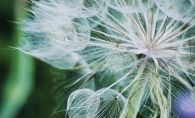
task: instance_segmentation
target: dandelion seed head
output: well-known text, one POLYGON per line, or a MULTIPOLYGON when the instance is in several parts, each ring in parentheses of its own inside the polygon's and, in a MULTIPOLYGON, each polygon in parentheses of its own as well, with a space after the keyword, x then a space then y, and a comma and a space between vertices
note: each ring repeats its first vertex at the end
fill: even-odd
POLYGON ((42 0, 39 2, 32 0, 33 5, 30 11, 33 15, 33 20, 29 20, 23 21, 24 25, 23 29, 27 36, 22 42, 22 46, 17 49, 42 60, 56 68, 60 69, 85 70, 72 85, 82 81, 81 87, 91 87, 94 91, 87 89, 77 90, 70 95, 68 102, 68 116, 75 118, 81 115, 81 117, 103 117, 105 114, 108 118, 114 116, 121 117, 135 117, 138 112, 147 111, 151 111, 145 116, 166 118, 171 117, 172 96, 174 96, 174 91, 177 91, 178 83, 185 87, 189 90, 193 92, 193 86, 195 83, 194 75, 195 45, 195 5, 193 0, 64 0, 66 1, 58 0, 42 0), (87 107, 81 108, 80 103, 87 107), (130 109, 134 109, 132 113, 130 109), (104 89, 100 88, 108 87, 104 89), (95 92, 95 90, 101 89, 95 92))

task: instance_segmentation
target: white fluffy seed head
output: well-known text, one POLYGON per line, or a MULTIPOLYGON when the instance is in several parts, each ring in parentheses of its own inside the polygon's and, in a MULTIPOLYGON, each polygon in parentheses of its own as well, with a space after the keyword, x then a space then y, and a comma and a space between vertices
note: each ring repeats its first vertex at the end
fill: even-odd
MULTIPOLYGON (((84 81, 83 85, 86 85, 90 80, 97 79, 97 75, 101 81, 91 82, 93 87, 100 86, 97 84, 107 79, 105 83, 109 83, 108 88, 108 93, 96 96, 100 101, 100 107, 97 100, 95 106, 90 102, 86 102, 90 98, 90 94, 97 93, 87 90, 81 90, 74 93, 70 96, 68 108, 69 108, 69 115, 77 118, 80 113, 82 118, 87 114, 95 114, 99 117, 106 115, 111 116, 120 115, 120 105, 115 109, 110 110, 111 114, 106 114, 103 109, 109 105, 101 106, 101 98, 111 104, 110 98, 116 95, 119 95, 118 103, 120 100, 123 105, 126 101, 120 95, 130 92, 134 87, 136 91, 140 86, 148 89, 146 95, 138 93, 139 97, 145 100, 146 96, 162 113, 161 117, 169 117, 170 113, 170 106, 173 85, 169 83, 179 82, 193 92, 192 84, 195 84, 194 75, 195 61, 195 40, 195 9, 193 0, 106 0, 68 0, 64 1, 58 0, 41 0, 40 2, 32 1, 35 5, 33 6, 31 11, 34 15, 34 20, 28 20, 23 30, 27 33, 27 37, 20 49, 24 52, 34 56, 60 69, 86 69, 90 70, 83 74, 75 83, 82 80, 84 81), (109 88, 115 88, 120 89, 121 94, 114 92, 109 88), (87 106, 81 109, 74 101, 87 106), (79 63, 84 62, 84 66, 76 66, 77 61, 79 63), (78 99, 80 95, 84 97, 83 101, 78 99), (92 111, 91 107, 98 106, 98 109, 94 108, 92 111), (106 94, 109 99, 105 98, 106 94), (74 112, 78 110, 78 114, 74 112), (164 93, 171 93, 167 95, 164 93), (72 108, 77 108, 72 110, 72 108)), ((142 100, 138 98, 135 111, 137 113, 141 104, 142 100)), ((132 100, 128 97, 128 101, 132 100)))

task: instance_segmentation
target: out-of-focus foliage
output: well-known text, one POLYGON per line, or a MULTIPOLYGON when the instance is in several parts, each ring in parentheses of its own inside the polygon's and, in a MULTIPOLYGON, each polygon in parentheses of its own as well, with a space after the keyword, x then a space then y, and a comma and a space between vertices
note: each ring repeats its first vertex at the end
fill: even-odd
MULTIPOLYGON (((23 35, 20 29, 21 25, 18 21, 25 17, 28 17, 28 12, 24 9, 29 6, 25 0, 0 0, 0 118, 46 118, 50 117, 53 111, 56 106, 56 103, 52 96, 52 81, 50 71, 48 68, 50 67, 37 60, 35 60, 28 56, 12 48, 18 45, 19 41, 23 35)), ((64 117, 64 113, 62 114, 58 113, 53 115, 54 118, 60 118, 64 117)))

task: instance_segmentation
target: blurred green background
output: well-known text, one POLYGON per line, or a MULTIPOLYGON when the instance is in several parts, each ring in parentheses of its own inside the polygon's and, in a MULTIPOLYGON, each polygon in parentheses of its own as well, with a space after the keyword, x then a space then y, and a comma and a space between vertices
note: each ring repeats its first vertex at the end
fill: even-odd
MULTIPOLYGON (((23 35, 20 29, 20 25, 19 21, 24 18, 28 17, 28 12, 23 8, 28 8, 29 6, 25 0, 0 0, 0 79, 1 77, 0 84, 0 118, 49 118, 57 105, 55 101, 52 93, 51 93, 53 86, 52 78, 50 70, 51 67, 38 60, 28 56, 10 47, 17 47, 19 44, 19 40, 23 35)), ((57 113, 50 118, 63 118, 65 114, 64 112, 62 113, 57 113)))

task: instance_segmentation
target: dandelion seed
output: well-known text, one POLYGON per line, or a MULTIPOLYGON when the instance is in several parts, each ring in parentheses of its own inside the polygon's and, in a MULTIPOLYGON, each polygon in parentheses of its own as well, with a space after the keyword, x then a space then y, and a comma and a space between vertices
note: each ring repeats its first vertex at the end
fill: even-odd
POLYGON ((59 0, 42 0, 39 2, 32 0, 33 5, 31 11, 34 16, 34 20, 26 20, 23 24, 27 24, 23 29, 26 33, 27 37, 22 45, 18 49, 28 54, 36 57, 48 63, 54 67, 59 69, 80 70, 86 69, 82 74, 71 86, 79 82, 83 82, 81 88, 86 87, 97 90, 105 87, 110 92, 102 92, 103 94, 87 89, 79 90, 72 93, 69 98, 68 113, 69 117, 89 117, 89 115, 96 117, 111 117, 115 115, 121 118, 129 117, 130 118, 135 118, 138 112, 146 117, 156 117, 167 118, 172 116, 172 98, 175 97, 174 91, 177 91, 177 87, 184 86, 193 93, 195 81, 194 77, 195 33, 195 4, 193 0, 67 0, 63 1, 59 0), (90 94, 94 94, 97 98, 93 104, 93 99, 89 100, 90 94), (117 107, 107 111, 106 108, 110 108, 110 106, 117 107), (78 104, 84 104, 85 107, 81 108, 78 104), (99 104, 97 99, 100 99, 100 106, 99 104), (82 95, 84 98, 79 100, 82 95), (121 103, 118 107, 116 104, 121 103), (102 100, 106 100, 101 104, 102 100))
POLYGON ((96 112, 98 109, 100 102, 99 98, 95 92, 91 90, 87 89, 83 89, 75 91, 70 95, 70 96, 68 100, 68 104, 67 107, 68 111, 67 111, 70 118, 90 118, 94 117, 96 112))
POLYGON ((119 118, 122 113, 122 111, 126 111, 127 113, 127 109, 125 109, 125 104, 127 101, 125 97, 118 92, 114 90, 110 89, 101 89, 96 92, 98 95, 100 99, 100 105, 96 114, 96 117, 94 118, 104 118, 102 117, 111 118, 119 118))
MULTIPOLYGON (((111 118, 116 118, 120 117, 120 115, 125 108, 125 104, 127 101, 124 97, 123 95, 116 91, 111 89, 101 89, 95 92, 91 90, 87 89, 83 89, 75 91, 70 95, 70 96, 68 100, 68 111, 69 117, 74 118, 104 118, 102 117, 111 118)), ((126 109, 125 111, 127 111, 126 109)))

